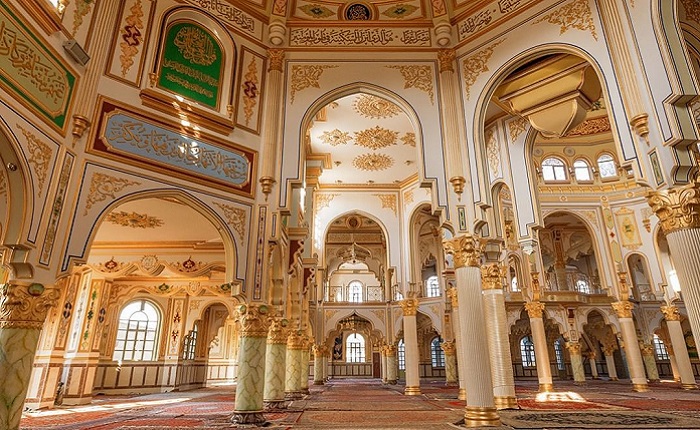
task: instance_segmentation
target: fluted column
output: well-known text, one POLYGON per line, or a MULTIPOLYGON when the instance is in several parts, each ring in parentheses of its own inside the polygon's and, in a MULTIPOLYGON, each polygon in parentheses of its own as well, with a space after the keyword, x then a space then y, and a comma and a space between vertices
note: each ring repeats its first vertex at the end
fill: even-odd
MULTIPOLYGON (((669 360, 674 382, 681 382, 681 376, 673 348, 671 345, 667 345, 666 347, 669 358, 669 360)), ((695 388, 688 388, 691 389, 697 389, 695 388)))
POLYGON ((268 55, 269 61, 266 93, 267 91, 266 102, 267 105, 264 110, 264 116, 262 140, 264 143, 261 175, 259 180, 261 185, 262 192, 267 196, 271 191, 273 186, 276 182, 275 175, 277 164, 278 153, 281 149, 281 136, 283 128, 281 124, 284 106, 283 99, 284 76, 283 72, 285 51, 281 49, 268 49, 268 55))
POLYGON ((49 309, 55 305, 60 296, 59 290, 54 288, 45 288, 42 284, 34 283, 28 285, 14 282, 0 285, 0 380, 0 429, 18 430, 30 379, 35 354, 40 333, 49 309))
POLYGON ((286 356, 287 332, 286 328, 288 324, 287 319, 274 319, 271 324, 268 332, 266 353, 265 382, 263 397, 264 405, 264 409, 269 410, 286 409, 287 405, 285 398, 286 356))
POLYGON ((445 370, 446 384, 449 385, 455 384, 458 381, 457 374, 456 349, 454 341, 444 341, 441 345, 442 350, 444 351, 445 359, 445 370))
POLYGON ((294 331, 289 334, 287 344, 286 367, 285 396, 286 400, 294 400, 302 398, 301 383, 301 365, 302 351, 304 348, 304 341, 300 333, 294 331))
POLYGON ((597 370, 597 366, 596 359, 597 356, 595 352, 589 352, 588 355, 589 364, 591 369, 592 377, 592 379, 599 379, 599 375, 597 370))
POLYGON ((380 353, 381 361, 381 376, 382 382, 383 384, 387 384, 387 357, 386 344, 382 344, 379 349, 380 353))
POLYGON ((642 392, 648 391, 647 381, 643 361, 640 350, 632 315, 633 304, 627 300, 623 300, 610 304, 617 314, 620 325, 623 344, 634 392, 635 391, 642 392))
POLYGON ((642 355, 643 362, 645 367, 648 379, 651 382, 659 382, 660 378, 659 377, 658 370, 655 359, 654 346, 650 344, 642 344, 640 348, 642 355))
POLYGON ((397 348, 395 344, 388 344, 386 347, 386 355, 387 377, 387 383, 393 385, 397 384, 398 374, 397 352, 397 348))
POLYGON ((446 294, 451 299, 453 331, 455 341, 458 371, 459 387, 458 396, 458 400, 462 400, 466 401, 466 385, 465 381, 466 369, 466 365, 464 362, 464 356, 463 352, 459 313, 457 292, 456 288, 454 287, 447 289, 446 294))
POLYGON ((684 389, 696 389, 698 388, 690 361, 681 325, 681 316, 677 306, 661 306, 661 310, 666 320, 671 344, 671 350, 673 351, 678 373, 680 377, 680 381, 684 389))
POLYGON ((479 241, 472 236, 464 235, 444 242, 445 252, 453 255, 460 312, 461 336, 463 348, 466 376, 466 394, 465 423, 466 427, 493 426, 500 426, 500 419, 495 406, 488 343, 484 317, 480 270, 481 252, 479 241))
POLYGON ((613 381, 618 381, 618 375, 616 371, 616 367, 614 359, 614 348, 609 346, 603 348, 605 359, 609 377, 613 381))
POLYGON ((302 349, 300 357, 301 361, 300 386, 302 394, 307 395, 309 394, 309 379, 310 373, 309 369, 310 355, 310 348, 313 343, 312 339, 304 338, 304 348, 302 349))
POLYGON ((585 383, 585 372, 584 368, 580 342, 576 341, 570 341, 566 343, 566 347, 569 352, 571 363, 574 380, 575 383, 585 383))
POLYGON ((314 364, 314 385, 324 385, 323 364, 324 358, 327 353, 328 348, 323 344, 313 344, 314 364))
POLYGON ((266 305, 257 305, 250 304, 238 306, 236 318, 241 327, 238 358, 238 369, 234 413, 231 419, 234 424, 259 425, 265 422, 263 414, 263 396, 265 377, 266 339, 268 335, 269 318, 267 314, 269 310, 266 305))
POLYGON ((553 390, 551 370, 549 359, 549 352, 547 346, 546 334, 543 319, 543 313, 545 305, 539 301, 533 301, 525 304, 525 308, 528 313, 532 334, 532 338, 535 351, 535 358, 540 392, 548 392, 553 390))
POLYGON ((405 348, 405 364, 406 384, 404 394, 409 395, 420 395, 419 362, 419 352, 417 336, 417 328, 416 315, 418 307, 418 299, 410 297, 401 301, 400 305, 403 311, 404 344, 405 348))

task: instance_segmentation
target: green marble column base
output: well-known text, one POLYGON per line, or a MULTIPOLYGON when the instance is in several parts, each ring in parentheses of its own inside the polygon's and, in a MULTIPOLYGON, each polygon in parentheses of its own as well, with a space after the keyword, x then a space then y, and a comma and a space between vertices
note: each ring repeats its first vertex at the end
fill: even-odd
POLYGON ((283 410, 287 409, 289 403, 285 400, 265 400, 264 403, 264 410, 267 411, 272 411, 283 410))
POLYGON ((231 422, 238 425, 248 425, 263 426, 267 423, 263 415, 262 411, 235 411, 231 418, 231 422))
POLYGON ((295 400, 302 399, 303 397, 303 395, 301 391, 293 391, 289 392, 285 392, 285 400, 295 400))

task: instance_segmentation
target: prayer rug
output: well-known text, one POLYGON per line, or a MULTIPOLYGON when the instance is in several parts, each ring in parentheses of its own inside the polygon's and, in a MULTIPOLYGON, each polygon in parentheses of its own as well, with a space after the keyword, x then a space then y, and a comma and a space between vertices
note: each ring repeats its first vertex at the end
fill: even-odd
POLYGON ((500 415, 503 423, 518 429, 543 428, 551 429, 555 428, 606 429, 700 429, 700 420, 688 417, 655 412, 641 411, 602 411, 574 412, 570 411, 562 412, 522 411, 501 411, 500 415))

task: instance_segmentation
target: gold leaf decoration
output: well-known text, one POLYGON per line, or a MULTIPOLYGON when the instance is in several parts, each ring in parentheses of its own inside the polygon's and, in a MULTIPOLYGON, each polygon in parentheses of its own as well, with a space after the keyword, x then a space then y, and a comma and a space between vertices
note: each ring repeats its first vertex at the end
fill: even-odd
POLYGON ((223 212, 228 224, 238 233, 240 237, 244 237, 246 220, 246 214, 245 210, 228 205, 215 202, 215 203, 223 212))
POLYGON ((141 43, 144 26, 142 20, 144 13, 143 13, 141 0, 137 0, 130 9, 130 15, 125 19, 126 25, 122 28, 121 35, 122 40, 120 43, 121 54, 119 58, 121 65, 121 71, 122 77, 125 77, 129 70, 134 65, 134 58, 138 52, 141 43))
POLYGON ((409 190, 405 192, 404 193, 403 197, 404 203, 405 206, 414 202, 414 195, 413 190, 409 190))
POLYGON ((315 199, 315 213, 318 213, 322 209, 328 207, 332 201, 336 197, 340 194, 318 194, 318 193, 314 195, 315 199))
POLYGON ((527 129, 529 125, 529 121, 523 117, 517 117, 516 119, 508 123, 509 132, 511 140, 511 143, 515 143, 521 134, 527 129))
POLYGON ((291 72, 291 84, 290 103, 293 103, 295 98, 296 93, 303 90, 311 87, 316 88, 320 88, 319 84, 319 80, 324 71, 328 69, 336 68, 339 66, 323 65, 293 65, 291 72))
POLYGON ((488 163, 492 173, 495 177, 499 174, 500 168, 500 154, 498 144, 495 133, 495 131, 493 128, 486 130, 486 148, 488 163))
POLYGON ((328 144, 332 146, 343 145, 348 143, 351 139, 351 138, 348 132, 344 132, 338 129, 335 129, 331 131, 324 131, 320 137, 323 143, 328 144))
POLYGON ((125 227, 146 229, 159 227, 163 225, 163 220, 146 214, 141 214, 133 212, 118 211, 120 212, 112 212, 108 214, 105 220, 110 223, 125 227))
POLYGON ((1 170, 0 171, 0 196, 3 196, 5 199, 7 196, 7 180, 5 174, 5 170, 3 169, 1 170))
POLYGON ((434 95, 432 69, 431 66, 413 65, 407 66, 386 66, 387 68, 399 70, 405 80, 404 87, 406 89, 411 88, 415 88, 425 92, 429 95, 431 104, 434 104, 434 95))
POLYGON ((357 157, 353 160, 353 165, 358 169, 366 171, 377 171, 384 170, 390 168, 394 164, 394 160, 390 157, 383 154, 370 153, 368 154, 364 154, 357 157))
POLYGON ((380 119, 394 117, 403 111, 396 104, 377 96, 362 94, 354 101, 353 106, 357 113, 364 117, 374 119, 380 119))
POLYGON ((45 182, 50 160, 52 155, 52 150, 47 144, 43 142, 35 135, 17 124, 17 126, 21 131, 27 141, 27 147, 29 154, 28 161, 34 169, 37 178, 39 195, 41 194, 45 182))
POLYGON ((575 0, 574 2, 567 4, 544 16, 532 24, 537 24, 543 21, 546 21, 552 24, 556 24, 560 26, 560 34, 563 34, 572 28, 584 31, 588 30, 596 41, 598 39, 596 30, 588 0, 575 0))
POLYGON ((693 102, 691 106, 691 110, 693 114, 694 119, 696 123, 700 128, 700 97, 693 102))
POLYGON ((373 194, 380 199, 383 208, 387 208, 393 211, 396 216, 397 214, 397 196, 394 194, 373 194))
POLYGON ((118 178, 97 172, 92 175, 90 188, 88 194, 84 214, 86 215, 93 205, 109 198, 115 201, 116 197, 116 194, 129 186, 140 185, 139 182, 127 180, 128 179, 118 178))
POLYGON ((185 60, 189 60, 191 63, 202 66, 208 66, 217 60, 217 56, 214 44, 209 35, 203 30, 197 27, 182 27, 175 36, 173 43, 179 50, 185 60))
POLYGON ((85 16, 90 12, 91 7, 93 3, 93 0, 77 0, 73 18, 73 23, 72 36, 75 37, 79 28, 82 24, 85 16))
POLYGON ((327 18, 336 14, 336 13, 329 9, 323 6, 315 4, 307 4, 299 7, 299 9, 305 14, 313 18, 318 19, 327 18))
POLYGON ((488 66, 488 61, 492 55, 496 46, 502 43, 505 39, 501 39, 488 47, 465 59, 463 63, 463 73, 465 82, 466 98, 470 99, 470 88, 476 81, 479 75, 485 72, 489 71, 488 66))
POLYGON ((700 3, 696 0, 680 0, 686 13, 686 18, 699 24, 700 24, 700 3))
POLYGON ((258 87, 258 77, 257 64, 255 59, 251 59, 246 72, 244 76, 245 80, 242 85, 244 100, 244 107, 245 125, 248 126, 253 115, 255 107, 257 103, 257 98, 259 90, 258 87))
POLYGON ((355 145, 361 146, 369 149, 376 150, 395 145, 398 137, 398 132, 390 130, 377 126, 373 128, 367 129, 355 133, 355 145))
POLYGON ((402 144, 413 147, 416 147, 416 138, 415 133, 411 132, 407 132, 400 140, 404 143, 402 144))
POLYGON ((416 6, 408 4, 397 4, 385 10, 385 11, 381 13, 389 18, 398 19, 402 19, 409 16, 415 12, 418 8, 416 6))
POLYGON ((569 137, 582 136, 603 133, 611 131, 611 126, 608 115, 603 117, 593 118, 586 120, 567 133, 566 133, 565 137, 569 137))

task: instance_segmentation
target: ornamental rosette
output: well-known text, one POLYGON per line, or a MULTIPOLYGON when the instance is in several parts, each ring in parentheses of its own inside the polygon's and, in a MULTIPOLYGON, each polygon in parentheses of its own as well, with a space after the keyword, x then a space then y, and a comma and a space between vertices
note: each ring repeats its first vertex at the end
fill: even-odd
POLYGON ((403 312, 403 316, 415 316, 419 305, 418 299, 414 298, 407 298, 399 302, 403 312))
POLYGON ((614 310, 619 318, 632 318, 632 311, 634 306, 631 302, 627 300, 620 301, 611 303, 611 305, 614 310))
POLYGON ((700 228, 700 183, 695 182, 688 185, 672 189, 660 191, 651 191, 647 193, 647 200, 649 205, 660 220, 660 223, 664 233, 668 234, 679 230, 693 228, 700 228))
POLYGON ((56 304, 60 296, 60 291, 54 288, 46 289, 42 284, 35 283, 28 286, 7 283, 0 285, 0 328, 10 328, 33 329, 40 330, 43 326, 48 310, 56 304))
POLYGON ((264 338, 268 337, 269 315, 268 317, 269 309, 267 305, 240 305, 236 312, 236 320, 240 325, 241 329, 240 333, 241 337, 255 337, 264 338))

